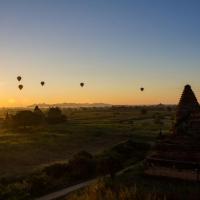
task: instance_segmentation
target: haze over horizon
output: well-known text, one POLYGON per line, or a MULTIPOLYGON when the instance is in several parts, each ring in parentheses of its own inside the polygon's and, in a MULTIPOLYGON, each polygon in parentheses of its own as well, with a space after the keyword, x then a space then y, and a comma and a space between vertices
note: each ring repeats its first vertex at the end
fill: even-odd
POLYGON ((50 104, 62 102, 91 103, 99 102, 113 104, 176 104, 185 84, 190 84, 198 98, 200 98, 200 81, 199 77, 200 71, 200 11, 200 2, 196 0, 170 0, 166 1, 154 0, 99 0, 95 1, 89 0, 60 0, 56 1, 50 0, 0 0, 0 25, 1 29, 0 40, 0 70, 1 74, 0 81, 1 96, 0 101, 0 107, 8 107, 25 106, 39 102, 50 104), (24 87, 23 91, 18 91, 18 83, 16 78, 19 74, 23 77, 22 83, 24 87), (79 86, 80 82, 86 82, 84 89, 79 86), (45 87, 41 87, 40 81, 46 81, 45 87), (144 93, 140 91, 140 87, 145 87, 144 93))

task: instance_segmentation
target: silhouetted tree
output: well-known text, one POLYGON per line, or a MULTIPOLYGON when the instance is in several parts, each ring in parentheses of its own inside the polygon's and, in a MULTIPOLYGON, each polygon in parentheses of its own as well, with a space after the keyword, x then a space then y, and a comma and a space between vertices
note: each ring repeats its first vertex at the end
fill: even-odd
POLYGON ((41 123, 41 119, 38 115, 33 112, 28 110, 23 110, 25 111, 20 111, 15 115, 13 116, 12 121, 13 119, 13 124, 16 126, 24 126, 24 127, 28 126, 39 125, 41 123))
POLYGON ((78 152, 80 153, 74 155, 72 159, 69 160, 68 165, 69 170, 71 178, 74 179, 78 179, 91 177, 95 172, 96 168, 95 161, 92 155, 89 153, 85 151, 78 152))
POLYGON ((141 114, 143 115, 147 114, 148 111, 147 108, 143 107, 141 109, 141 114))
POLYGON ((60 108, 56 107, 53 107, 49 109, 47 113, 47 122, 51 124, 53 124, 62 123, 66 121, 66 116, 62 114, 62 112, 60 108))
POLYGON ((12 125, 12 118, 13 116, 8 113, 7 112, 4 120, 4 126, 7 127, 11 127, 12 125))
POLYGON ((117 158, 114 156, 108 156, 101 158, 98 162, 97 169, 98 173, 106 175, 106 173, 107 175, 108 173, 113 180, 116 174, 122 167, 122 165, 119 158, 117 158))
POLYGON ((168 106, 167 107, 167 111, 170 112, 172 111, 172 107, 168 106))
POLYGON ((42 171, 46 174, 51 177, 58 178, 59 178, 66 175, 69 171, 69 169, 68 164, 64 163, 56 163, 54 164, 53 164, 44 168, 42 171))
POLYGON ((160 126, 162 126, 164 123, 163 119, 164 121, 164 117, 159 113, 156 113, 154 116, 154 123, 160 126))

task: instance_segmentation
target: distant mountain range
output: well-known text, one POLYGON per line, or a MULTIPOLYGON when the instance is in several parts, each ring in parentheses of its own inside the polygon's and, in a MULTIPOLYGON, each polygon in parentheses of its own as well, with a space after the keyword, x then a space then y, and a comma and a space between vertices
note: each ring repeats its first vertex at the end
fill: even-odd
POLYGON ((42 103, 40 104, 34 104, 27 107, 31 108, 35 108, 33 107, 38 106, 41 108, 57 107, 75 108, 84 107, 109 107, 113 106, 111 104, 99 103, 64 103, 50 104, 42 103))

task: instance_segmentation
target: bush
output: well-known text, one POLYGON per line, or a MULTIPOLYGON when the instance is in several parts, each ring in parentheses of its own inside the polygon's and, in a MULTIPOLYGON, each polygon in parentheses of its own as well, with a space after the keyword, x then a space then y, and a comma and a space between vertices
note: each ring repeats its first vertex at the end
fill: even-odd
POLYGON ((144 153, 145 153, 150 149, 150 145, 146 143, 134 142, 132 140, 128 140, 128 141, 121 143, 113 147, 109 152, 105 152, 105 154, 113 156, 118 159, 123 163, 127 160, 133 157, 133 154, 135 159, 140 159, 144 157, 144 153))
POLYGON ((87 152, 83 151, 82 151, 77 154, 70 160, 69 160, 68 164, 70 176, 73 180, 80 179, 78 180, 91 177, 95 174, 96 164, 95 166, 95 161, 92 155, 87 152))
POLYGON ((99 174, 106 175, 108 174, 112 177, 110 178, 114 178, 116 173, 121 169, 122 169, 122 164, 119 158, 117 158, 117 156, 110 155, 110 156, 103 157, 98 160, 97 163, 97 173, 99 174))
POLYGON ((28 185, 28 191, 30 192, 31 196, 39 196, 46 193, 50 188, 51 190, 50 178, 45 174, 40 172, 36 174, 34 174, 30 177, 29 177, 27 181, 28 185))
POLYGON ((69 168, 67 164, 65 163, 57 163, 52 165, 51 165, 44 168, 45 169, 41 170, 49 176, 55 178, 59 178, 65 175, 66 175, 67 171, 68 173, 69 168))
POLYGON ((13 183, 6 186, 0 186, 0 199, 4 200, 8 199, 9 200, 26 200, 30 199, 30 195, 27 189, 27 185, 26 182, 21 182, 23 183, 18 182, 17 183, 13 183))
POLYGON ((62 112, 60 108, 57 107, 53 108, 55 107, 51 108, 50 108, 47 113, 47 122, 50 124, 55 124, 62 123, 66 121, 66 116, 62 114, 62 112))
POLYGON ((47 122, 50 124, 55 124, 62 123, 66 121, 66 116, 62 114, 62 110, 57 107, 48 109, 47 116, 40 110, 38 106, 36 106, 33 112, 29 110, 25 110, 17 112, 15 115, 9 115, 8 112, 5 118, 4 123, 3 125, 6 127, 21 127, 25 128, 27 127, 41 125, 46 123, 47 122))
POLYGON ((31 111, 27 110, 23 110, 25 111, 20 111, 15 115, 13 117, 13 124, 16 126, 24 126, 24 127, 28 126, 32 126, 41 124, 42 120, 41 122, 41 117, 35 113, 31 111))
POLYGON ((136 186, 134 186, 130 188, 124 186, 108 184, 102 181, 99 181, 99 182, 92 185, 82 191, 83 192, 73 194, 68 197, 67 200, 115 200, 165 200, 169 198, 166 198, 165 194, 160 194, 153 191, 145 192, 136 186))
POLYGON ((134 152, 135 149, 134 148, 135 143, 130 142, 132 141, 129 141, 122 143, 113 147, 111 150, 111 152, 115 152, 115 153, 119 154, 120 158, 121 156, 121 161, 128 159, 134 152))
POLYGON ((148 111, 146 107, 142 107, 140 111, 142 115, 146 115, 148 111))

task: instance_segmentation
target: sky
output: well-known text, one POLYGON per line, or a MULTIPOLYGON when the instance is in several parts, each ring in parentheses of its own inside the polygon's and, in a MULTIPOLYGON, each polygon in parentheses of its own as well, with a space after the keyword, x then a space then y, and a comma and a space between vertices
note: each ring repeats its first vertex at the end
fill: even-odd
POLYGON ((171 104, 177 103, 185 84, 190 84, 196 94, 200 99, 200 15, 200 1, 195 0, 96 0, 0 0, 0 107, 26 106, 33 103, 60 103, 64 102, 89 103, 101 102, 115 104, 156 104, 160 103, 171 104), (25 87, 21 92, 18 88, 18 82, 16 78, 19 74, 23 77, 22 83, 25 87), (40 87, 40 81, 46 81, 45 87, 40 87), (80 87, 80 82, 85 82, 85 87, 80 87), (145 87, 144 93, 140 91, 140 87, 145 87))

